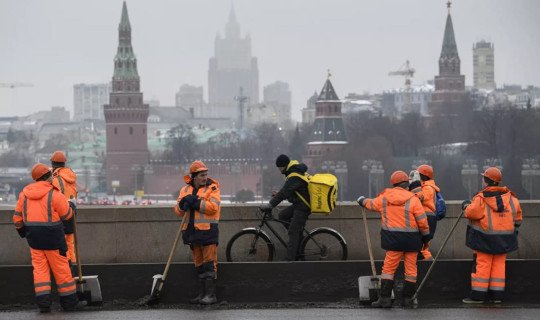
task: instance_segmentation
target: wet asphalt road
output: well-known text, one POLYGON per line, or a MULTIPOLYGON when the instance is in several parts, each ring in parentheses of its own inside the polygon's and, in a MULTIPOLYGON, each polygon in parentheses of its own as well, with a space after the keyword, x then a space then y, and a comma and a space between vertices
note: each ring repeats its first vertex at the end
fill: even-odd
POLYGON ((54 312, 47 314, 40 314, 36 311, 30 310, 10 312, 0 312, 0 320, 28 320, 32 319, 49 320, 92 320, 96 319, 111 320, 135 320, 160 319, 167 320, 171 319, 210 320, 262 320, 269 319, 276 320, 283 319, 306 320, 322 319, 329 320, 337 319, 374 320, 382 319, 405 320, 433 319, 440 320, 472 320, 495 320, 502 319, 507 320, 540 319, 540 308, 536 309, 528 308, 462 308, 458 309, 452 308, 405 310, 398 308, 387 310, 363 309, 324 309, 253 309, 231 310, 196 310, 174 309, 139 310, 97 311, 88 311, 72 313, 54 312))

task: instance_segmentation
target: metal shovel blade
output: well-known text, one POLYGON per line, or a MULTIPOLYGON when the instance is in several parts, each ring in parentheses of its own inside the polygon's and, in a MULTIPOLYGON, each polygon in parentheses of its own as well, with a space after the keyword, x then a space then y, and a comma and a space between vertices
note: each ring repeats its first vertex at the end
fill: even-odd
POLYGON ((380 288, 380 278, 371 276, 361 276, 358 278, 359 294, 359 301, 371 302, 376 301, 378 297, 378 293, 377 293, 380 288))
POLYGON ((81 282, 77 281, 77 292, 80 299, 87 301, 88 305, 102 305, 103 301, 102 296, 99 280, 97 275, 92 275, 88 276, 82 276, 83 281, 81 282))

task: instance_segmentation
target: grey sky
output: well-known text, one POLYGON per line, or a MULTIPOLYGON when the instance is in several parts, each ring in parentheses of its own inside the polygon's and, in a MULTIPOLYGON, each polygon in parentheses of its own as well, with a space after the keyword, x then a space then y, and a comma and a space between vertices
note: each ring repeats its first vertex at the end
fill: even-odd
MULTIPOLYGON (((403 80, 398 77, 388 77, 386 73, 397 68, 408 58, 417 72, 412 83, 422 83, 436 75, 446 16, 445 1, 439 0, 234 0, 236 15, 243 31, 251 34, 254 54, 259 63, 261 99, 263 86, 278 80, 289 82, 293 96, 293 118, 300 119, 300 110, 314 90, 320 90, 326 77, 326 70, 331 69, 335 88, 340 98, 351 92, 375 92, 402 86, 403 80)), ((65 106, 72 112, 72 86, 76 83, 109 82, 112 76, 114 57, 118 40, 117 29, 121 13, 122 0, 0 0, 0 82, 29 82, 35 84, 33 88, 0 89, 0 116, 23 115, 55 105, 65 106)), ((208 60, 213 54, 214 39, 217 32, 223 33, 231 5, 231 0, 127 0, 132 29, 133 45, 137 57, 142 90, 146 99, 158 98, 163 106, 174 106, 174 96, 180 85, 186 83, 203 86, 207 101, 207 86, 208 60)), ((455 0, 452 15, 458 48, 467 85, 472 85, 472 43, 483 38, 495 42, 496 84, 510 83, 540 85, 540 0, 455 0)))

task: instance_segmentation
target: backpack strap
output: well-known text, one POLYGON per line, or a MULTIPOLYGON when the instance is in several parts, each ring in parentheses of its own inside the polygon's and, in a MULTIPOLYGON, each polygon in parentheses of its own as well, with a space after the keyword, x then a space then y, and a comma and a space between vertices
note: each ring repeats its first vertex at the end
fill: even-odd
MULTIPOLYGON (((287 180, 291 177, 297 177, 309 184, 309 180, 310 176, 307 173, 303 175, 295 172, 288 174, 285 179, 287 180)), ((311 207, 310 205, 304 197, 297 191, 295 191, 295 193, 306 206, 311 209, 311 207)))

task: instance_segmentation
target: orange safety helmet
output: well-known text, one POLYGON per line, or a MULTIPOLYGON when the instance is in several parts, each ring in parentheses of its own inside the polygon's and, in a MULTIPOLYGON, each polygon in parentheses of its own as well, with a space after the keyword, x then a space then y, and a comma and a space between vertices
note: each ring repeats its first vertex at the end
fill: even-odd
POLYGON ((208 169, 205 164, 201 161, 199 160, 195 160, 191 165, 189 170, 191 174, 200 172, 204 171, 208 171, 208 169))
POLYGON ((391 175, 390 179, 390 183, 393 185, 395 185, 404 182, 408 182, 409 180, 409 176, 403 171, 396 171, 391 175))
POLYGON ((490 167, 486 169, 484 173, 480 174, 485 177, 497 183, 501 182, 502 178, 502 172, 496 167, 490 167))
POLYGON ((32 179, 36 181, 44 175, 50 172, 50 171, 49 167, 44 164, 40 163, 36 163, 32 168, 31 173, 32 179))
POLYGON ((423 164, 418 167, 417 171, 421 174, 428 177, 429 179, 433 179, 434 174, 433 172, 433 168, 430 166, 426 164, 423 164))
POLYGON ((65 163, 67 160, 65 155, 64 152, 60 151, 55 151, 52 155, 50 159, 53 162, 65 163))

